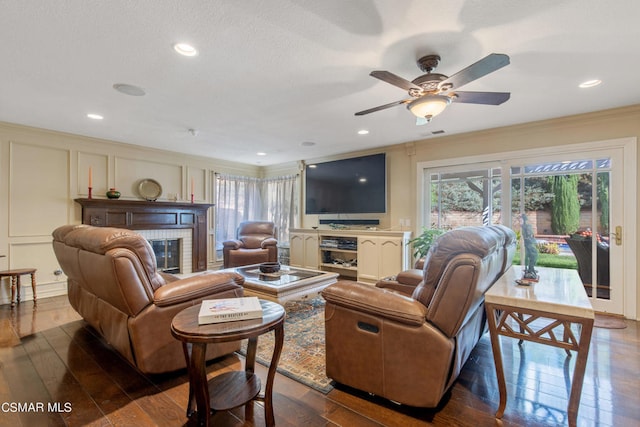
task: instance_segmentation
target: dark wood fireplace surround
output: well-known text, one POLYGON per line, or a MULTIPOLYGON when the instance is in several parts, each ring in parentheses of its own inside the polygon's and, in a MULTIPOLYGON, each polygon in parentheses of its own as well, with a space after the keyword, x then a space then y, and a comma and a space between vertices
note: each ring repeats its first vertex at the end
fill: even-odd
POLYGON ((135 201, 125 200, 93 199, 79 198, 74 201, 82 206, 82 223, 97 226, 104 226, 138 230, 173 229, 192 229, 192 268, 194 272, 207 270, 207 211, 213 204, 169 202, 135 201))

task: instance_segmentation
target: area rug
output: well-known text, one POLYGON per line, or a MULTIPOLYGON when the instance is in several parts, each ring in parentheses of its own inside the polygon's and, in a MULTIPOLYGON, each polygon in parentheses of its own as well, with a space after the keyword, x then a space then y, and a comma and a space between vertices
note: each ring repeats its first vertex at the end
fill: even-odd
POLYGON ((594 321, 594 327, 610 329, 623 329, 627 327, 625 319, 617 316, 605 315, 596 313, 594 321))
MULTIPOLYGON (((311 299, 290 301, 284 304, 287 315, 284 327, 285 335, 283 349, 278 365, 277 371, 282 374, 325 394, 333 389, 332 382, 325 374, 325 345, 324 322, 324 300, 319 296, 311 299)), ((259 336, 256 360, 265 366, 269 366, 273 348, 273 333, 259 336)), ((240 353, 246 356, 246 341, 244 341, 240 353)))

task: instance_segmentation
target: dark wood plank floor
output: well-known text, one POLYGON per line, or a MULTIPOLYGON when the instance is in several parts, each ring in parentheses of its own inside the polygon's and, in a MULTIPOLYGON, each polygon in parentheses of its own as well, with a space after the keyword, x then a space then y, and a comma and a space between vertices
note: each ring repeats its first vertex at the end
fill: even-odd
MULTIPOLYGON (((6 305, 0 307, 0 426, 87 425, 178 426, 195 424, 185 414, 188 390, 187 376, 184 372, 151 377, 140 374, 103 343, 69 305, 65 296, 39 300, 36 309, 30 300, 13 309, 6 305)), ((576 357, 567 358, 562 350, 530 343, 519 346, 515 340, 502 338, 509 394, 506 412, 501 423, 493 417, 499 399, 489 338, 485 336, 477 346, 458 380, 439 408, 429 410, 404 407, 351 390, 339 387, 325 395, 278 374, 275 383, 274 403, 277 425, 282 426, 513 426, 554 426, 567 424, 566 409, 569 383, 576 357)), ((640 426, 640 334, 637 321, 627 321, 628 327, 622 330, 594 329, 578 420, 579 426, 640 426)), ((211 419, 216 426, 264 426, 264 414, 261 404, 253 403, 245 407, 215 414, 211 419)), ((242 369, 244 359, 234 354, 208 366, 210 377, 229 370, 242 369)), ((256 369, 265 382, 266 369, 259 364, 256 369)))

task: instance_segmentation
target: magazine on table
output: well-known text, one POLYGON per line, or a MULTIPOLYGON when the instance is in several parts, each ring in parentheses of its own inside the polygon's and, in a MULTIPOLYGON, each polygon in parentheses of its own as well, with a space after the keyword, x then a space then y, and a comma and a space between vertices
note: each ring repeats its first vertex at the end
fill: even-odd
POLYGON ((198 317, 199 324, 208 324, 242 320, 254 319, 262 317, 262 307, 257 297, 240 297, 235 298, 204 300, 202 302, 198 317))

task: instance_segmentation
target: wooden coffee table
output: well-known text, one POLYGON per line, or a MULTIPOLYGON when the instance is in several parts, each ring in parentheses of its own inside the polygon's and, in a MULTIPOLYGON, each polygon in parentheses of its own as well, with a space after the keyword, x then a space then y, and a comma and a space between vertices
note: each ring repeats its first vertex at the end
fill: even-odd
POLYGON ((202 325, 197 324, 200 305, 190 307, 178 313, 174 318, 171 325, 172 335, 182 343, 189 373, 189 398, 187 410, 187 418, 197 413, 198 425, 208 426, 211 412, 232 409, 254 400, 264 401, 266 426, 275 426, 272 398, 273 383, 283 344, 285 311, 282 306, 274 302, 261 300, 263 315, 262 319, 257 319, 202 325), (248 339, 247 353, 244 371, 226 372, 207 381, 205 358, 207 344, 234 341, 248 339), (260 395, 261 383, 254 371, 258 336, 273 330, 275 334, 275 343, 271 361, 268 371, 264 395, 260 395))
POLYGON ((245 295, 254 296, 280 303, 283 303, 290 300, 300 299, 317 294, 331 284, 336 282, 338 277, 338 273, 306 269, 282 265, 279 272, 272 274, 262 274, 259 269, 259 265, 244 266, 226 269, 220 271, 227 272, 235 272, 246 278, 243 286, 245 295))

